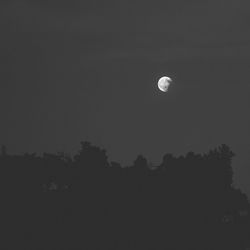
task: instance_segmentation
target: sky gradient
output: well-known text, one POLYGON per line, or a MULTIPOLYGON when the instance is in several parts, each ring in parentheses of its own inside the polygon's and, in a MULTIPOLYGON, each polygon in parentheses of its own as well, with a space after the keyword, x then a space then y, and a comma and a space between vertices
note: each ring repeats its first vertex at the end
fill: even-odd
POLYGON ((176 155, 185 154, 190 150, 203 153, 223 143, 228 144, 236 154, 233 163, 235 174, 235 183, 250 195, 250 118, 249 114, 250 100, 250 84, 249 80, 250 62, 250 35, 249 31, 250 7, 248 1, 234 0, 186 1, 182 0, 162 1, 83 1, 77 0, 65 1, 61 0, 39 1, 10 0, 0 2, 0 24, 1 32, 0 49, 1 53, 0 62, 0 110, 1 114, 0 133, 0 143, 6 145, 11 153, 64 151, 74 153, 79 149, 81 140, 88 140, 106 149, 110 160, 118 161, 124 165, 131 164, 139 152, 156 165, 161 162, 163 154, 168 152, 176 155), (165 74, 174 80, 167 93, 160 92, 157 88, 157 80, 165 74))

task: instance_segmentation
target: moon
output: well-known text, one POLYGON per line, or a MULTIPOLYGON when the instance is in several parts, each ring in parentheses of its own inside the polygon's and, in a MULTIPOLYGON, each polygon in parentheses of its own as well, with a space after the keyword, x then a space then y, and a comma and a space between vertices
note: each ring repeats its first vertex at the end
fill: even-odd
POLYGON ((166 76, 161 77, 158 81, 158 88, 163 92, 167 92, 169 87, 172 82, 172 79, 166 76))

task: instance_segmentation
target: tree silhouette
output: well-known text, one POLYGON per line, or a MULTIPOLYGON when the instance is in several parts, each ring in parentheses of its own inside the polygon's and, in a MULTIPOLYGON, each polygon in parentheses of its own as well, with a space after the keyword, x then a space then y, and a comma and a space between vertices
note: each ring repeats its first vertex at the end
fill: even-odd
POLYGON ((233 173, 231 164, 234 153, 225 143, 203 155, 190 151, 184 156, 175 157, 168 153, 164 154, 162 162, 159 166, 150 167, 146 158, 139 153, 131 166, 123 167, 117 162, 109 162, 105 150, 93 145, 89 142, 81 142, 80 150, 72 157, 63 152, 55 154, 45 153, 41 156, 34 154, 26 153, 22 155, 6 155, 6 149, 2 149, 0 157, 0 179, 3 187, 1 221, 5 232, 0 249, 37 249, 37 242, 41 242, 41 249, 118 249, 218 249, 242 250, 249 246, 250 218, 250 206, 246 196, 242 191, 233 187, 233 173), (15 241, 10 241, 11 238, 20 239, 15 241))

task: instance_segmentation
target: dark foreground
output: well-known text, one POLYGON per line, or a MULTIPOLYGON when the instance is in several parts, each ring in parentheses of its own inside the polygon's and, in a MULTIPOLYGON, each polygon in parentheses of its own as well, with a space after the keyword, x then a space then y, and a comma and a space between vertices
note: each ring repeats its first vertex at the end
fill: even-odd
POLYGON ((169 154, 164 155, 162 164, 151 169, 143 156, 138 156, 132 167, 122 168, 117 162, 108 163, 105 151, 86 143, 82 143, 82 147, 78 154, 71 158, 63 154, 44 154, 42 158, 31 154, 19 156, 10 156, 3 152, 0 158, 1 193, 1 232, 0 249, 51 250, 64 250, 82 249, 86 250, 109 249, 120 250, 159 249, 222 250, 245 250, 250 244, 250 229, 249 204, 245 195, 239 190, 232 187, 232 178, 231 159, 233 155, 228 146, 224 145, 203 155, 197 155, 191 152, 184 157, 176 158, 169 154))

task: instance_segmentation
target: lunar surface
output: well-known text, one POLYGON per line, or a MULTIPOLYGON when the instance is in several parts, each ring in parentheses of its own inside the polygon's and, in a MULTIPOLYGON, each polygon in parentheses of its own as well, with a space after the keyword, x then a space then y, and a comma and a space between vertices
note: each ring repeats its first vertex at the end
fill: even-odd
POLYGON ((169 87, 172 82, 171 78, 167 77, 168 76, 164 76, 160 78, 158 82, 158 87, 161 91, 166 92, 167 92, 169 87))

